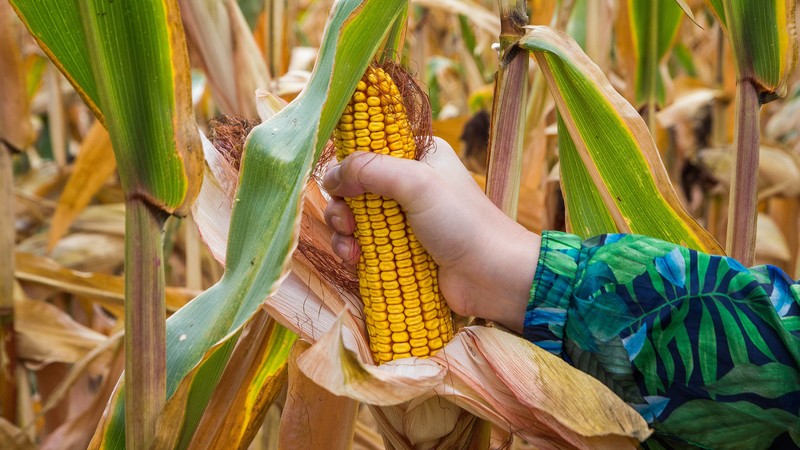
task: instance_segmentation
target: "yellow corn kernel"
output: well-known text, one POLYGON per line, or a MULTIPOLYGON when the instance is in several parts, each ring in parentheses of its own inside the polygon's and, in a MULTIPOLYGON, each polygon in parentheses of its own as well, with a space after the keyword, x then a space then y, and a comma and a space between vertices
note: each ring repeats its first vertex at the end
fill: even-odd
MULTIPOLYGON (((356 223, 356 237, 361 248, 361 255, 358 266, 358 277, 373 357, 378 364, 410 356, 425 357, 432 355, 453 337, 453 326, 450 311, 438 288, 436 265, 422 247, 408 224, 404 213, 396 201, 370 193, 346 200, 353 212, 356 223)), ((372 152, 413 159, 416 153, 416 146, 400 92, 391 77, 383 69, 370 67, 360 81, 334 132, 334 141, 337 157, 340 161, 356 150, 372 152)))

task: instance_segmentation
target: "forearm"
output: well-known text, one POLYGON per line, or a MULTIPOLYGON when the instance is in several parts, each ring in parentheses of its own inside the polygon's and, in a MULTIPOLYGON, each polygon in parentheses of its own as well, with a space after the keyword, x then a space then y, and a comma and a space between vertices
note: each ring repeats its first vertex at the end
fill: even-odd
POLYGON ((576 237, 560 233, 545 233, 531 300, 526 317, 525 336, 604 382, 660 430, 688 441, 712 447, 730 445, 731 433, 747 429, 747 439, 757 447, 790 442, 799 419, 797 407, 800 403, 800 287, 777 268, 763 267, 748 270, 730 258, 707 255, 651 238, 627 235, 608 235, 581 242, 576 237))

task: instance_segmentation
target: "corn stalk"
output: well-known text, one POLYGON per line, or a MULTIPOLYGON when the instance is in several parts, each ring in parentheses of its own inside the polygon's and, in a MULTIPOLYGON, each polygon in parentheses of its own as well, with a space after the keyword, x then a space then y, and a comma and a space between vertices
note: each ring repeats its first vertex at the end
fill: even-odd
POLYGON ((198 191, 200 161, 199 144, 192 117, 188 58, 175 0, 138 2, 134 6, 93 0, 85 2, 11 2, 19 15, 47 54, 74 85, 109 131, 117 160, 126 203, 125 312, 126 394, 129 400, 126 418, 126 443, 128 448, 148 448, 155 434, 157 419, 166 399, 164 269, 161 229, 168 214, 184 214, 198 191))
POLYGON ((17 396, 16 385, 16 349, 14 327, 14 305, 13 301, 14 281, 14 239, 15 235, 13 201, 13 175, 11 155, 11 150, 3 141, 0 145, 0 269, 0 315, 0 416, 12 423, 16 423, 17 396))
POLYGON ((736 126, 734 137, 735 154, 729 212, 727 239, 727 253, 747 266, 752 264, 755 253, 757 206, 757 180, 760 138, 759 114, 761 105, 786 95, 789 77, 797 64, 798 50, 795 22, 796 1, 790 0, 771 0, 763 2, 753 2, 745 0, 706 0, 707 4, 717 17, 726 33, 733 49, 737 75, 736 126))
POLYGON ((15 224, 13 170, 12 153, 28 147, 32 142, 33 136, 29 119, 29 102, 25 86, 20 53, 16 33, 18 27, 10 7, 4 1, 0 6, 0 65, 3 69, 0 74, 0 92, 4 100, 0 106, 0 416, 14 425, 17 421, 17 387, 16 383, 17 361, 17 347, 14 323, 15 319, 14 302, 14 274, 15 224))
POLYGON ((514 219, 517 213, 522 165, 525 114, 527 101, 528 69, 529 54, 513 45, 524 33, 524 28, 528 23, 526 2, 521 0, 501 0, 499 4, 501 16, 500 53, 501 63, 496 77, 488 153, 488 168, 486 188, 487 195, 505 214, 514 219))
MULTIPOLYGON (((246 325, 267 297, 276 293, 280 282, 286 276, 291 253, 297 242, 302 197, 310 171, 324 146, 366 66, 404 5, 400 1, 344 0, 336 3, 331 13, 326 40, 321 48, 315 71, 304 92, 292 103, 254 129, 247 140, 235 201, 230 218, 227 249, 222 253, 227 269, 220 281, 170 317, 167 323, 167 401, 156 443, 159 448, 189 448, 246 325), (348 55, 350 64, 333 65, 333 57, 338 54, 348 55)), ((91 448, 116 448, 122 441, 125 401, 119 390, 108 406, 106 414, 94 437, 91 448)), ((288 349, 297 337, 282 327, 275 326, 269 346, 261 348, 269 355, 269 367, 284 367, 289 355, 288 349)), ((269 388, 269 398, 280 390, 269 388)))

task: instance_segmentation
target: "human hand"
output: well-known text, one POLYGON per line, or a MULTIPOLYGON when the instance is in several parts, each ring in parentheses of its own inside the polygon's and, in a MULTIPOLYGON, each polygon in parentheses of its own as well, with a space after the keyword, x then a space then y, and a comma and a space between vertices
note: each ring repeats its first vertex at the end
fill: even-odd
POLYGON ((498 322, 515 331, 521 332, 529 294, 539 254, 540 238, 503 214, 484 194, 453 150, 444 140, 435 138, 435 148, 428 153, 423 161, 408 160, 382 155, 358 152, 328 170, 323 181, 323 186, 333 198, 325 212, 326 223, 334 232, 332 239, 333 251, 349 265, 356 266, 361 252, 354 237, 355 223, 353 216, 343 197, 354 197, 365 192, 371 192, 395 199, 403 208, 418 240, 439 265, 439 286, 451 309, 459 315, 480 317, 498 322))

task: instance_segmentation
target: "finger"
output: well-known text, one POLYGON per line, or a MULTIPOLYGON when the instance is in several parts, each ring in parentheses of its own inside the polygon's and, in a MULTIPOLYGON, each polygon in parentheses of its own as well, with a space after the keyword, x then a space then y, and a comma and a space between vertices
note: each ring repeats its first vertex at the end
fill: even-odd
POLYGON ((352 235, 355 231, 355 221, 352 213, 346 202, 340 197, 333 197, 327 206, 324 213, 324 217, 328 227, 339 234, 348 235, 352 235))
POLYGON ((368 192, 374 193, 395 199, 402 204, 410 203, 419 191, 427 187, 427 182, 433 175, 431 167, 425 163, 384 155, 360 152, 354 152, 338 165, 331 168, 323 179, 323 186, 330 194, 345 197, 353 197, 368 192))
POLYGON ((434 145, 425 155, 423 161, 433 167, 439 175, 450 182, 468 188, 482 190, 473 177, 463 164, 455 151, 448 142, 438 137, 433 137, 434 145))
POLYGON ((342 259, 345 264, 352 266, 356 266, 360 256, 360 250, 355 239, 352 235, 344 235, 337 233, 332 234, 331 242, 332 248, 335 254, 342 259))

